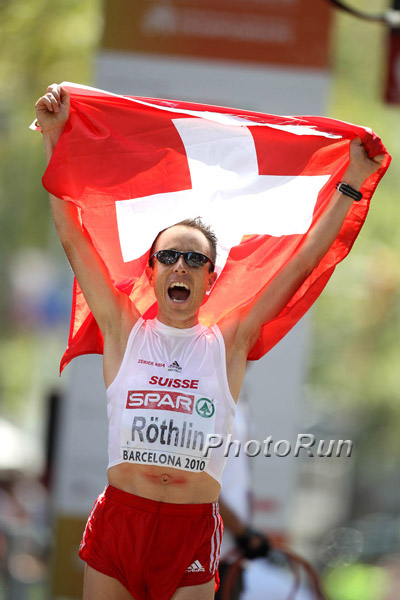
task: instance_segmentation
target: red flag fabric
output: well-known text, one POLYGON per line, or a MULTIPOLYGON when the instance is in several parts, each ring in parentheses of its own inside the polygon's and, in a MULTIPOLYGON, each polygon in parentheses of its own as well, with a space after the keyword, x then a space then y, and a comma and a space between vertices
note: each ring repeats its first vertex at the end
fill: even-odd
MULTIPOLYGON (((322 291, 337 264, 348 254, 365 220, 373 192, 390 164, 390 157, 379 138, 369 129, 327 118, 306 116, 286 117, 177 101, 121 96, 75 84, 65 83, 71 94, 70 118, 54 152, 43 178, 44 187, 56 196, 79 206, 82 221, 109 270, 114 284, 127 293, 145 318, 156 315, 155 297, 144 273, 151 244, 159 231, 186 218, 201 216, 215 231, 219 240, 217 265, 218 279, 200 309, 200 323, 210 326, 238 307, 252 302, 256 295, 290 259, 326 208, 335 185, 341 178, 349 162, 349 142, 356 137, 361 137, 371 157, 384 152, 385 158, 381 168, 362 186, 363 200, 354 203, 337 238, 327 253, 278 317, 263 325, 259 339, 249 354, 249 360, 260 358, 283 337, 304 314, 322 291)), ((102 335, 75 280, 69 343, 61 362, 61 370, 75 356, 90 353, 103 353, 102 335)))

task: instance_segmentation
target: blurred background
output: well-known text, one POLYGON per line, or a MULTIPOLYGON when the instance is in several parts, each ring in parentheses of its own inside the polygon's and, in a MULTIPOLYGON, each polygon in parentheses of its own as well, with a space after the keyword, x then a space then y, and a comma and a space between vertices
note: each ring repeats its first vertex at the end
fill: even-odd
MULTIPOLYGON (((46 165, 40 135, 27 129, 34 118, 34 103, 51 82, 72 81, 131 95, 176 98, 278 114, 319 114, 371 127, 383 140, 394 161, 375 194, 366 223, 347 261, 340 265, 312 311, 265 360, 249 369, 244 391, 254 439, 295 440, 298 433, 315 435, 317 440, 353 440, 352 456, 265 458, 250 460, 250 482, 253 500, 252 524, 268 534, 284 540, 312 563, 321 576, 326 595, 333 600, 391 600, 400 597, 400 370, 400 219, 398 191, 400 187, 400 31, 381 20, 371 21, 348 14, 327 0, 51 0, 0 0, 0 442, 0 600, 79 599, 83 569, 76 552, 89 509, 105 483, 106 449, 105 401, 98 356, 75 360, 59 378, 59 362, 68 337, 72 277, 50 221, 47 195, 40 182, 46 165)), ((345 4, 368 14, 387 14, 400 6, 391 0, 349 0, 345 4)))

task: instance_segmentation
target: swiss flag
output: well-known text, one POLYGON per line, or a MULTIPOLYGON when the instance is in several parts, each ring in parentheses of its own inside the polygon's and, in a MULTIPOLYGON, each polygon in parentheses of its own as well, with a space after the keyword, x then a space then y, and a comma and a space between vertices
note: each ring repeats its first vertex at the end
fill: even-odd
MULTIPOLYGON (((363 201, 353 205, 337 238, 324 258, 277 318, 265 324, 248 359, 258 359, 280 340, 308 309, 321 292, 337 264, 347 255, 365 220, 371 196, 390 163, 390 158, 378 137, 370 130, 347 123, 320 117, 283 117, 219 107, 166 100, 128 97, 67 83, 71 96, 70 118, 43 178, 44 187, 55 196, 72 202, 80 208, 82 221, 109 270, 115 285, 127 293, 145 318, 156 314, 155 298, 144 273, 151 244, 159 231, 186 218, 201 216, 214 230, 219 240, 217 267, 218 279, 200 310, 200 322, 210 326, 237 307, 251 302, 257 294, 290 259, 327 206, 336 182, 340 180, 348 164, 350 140, 358 136, 366 144, 370 156, 386 153, 383 165, 363 186, 363 201)), ((76 355, 103 352, 102 336, 78 286, 75 281, 69 343, 61 362, 61 370, 76 355)))

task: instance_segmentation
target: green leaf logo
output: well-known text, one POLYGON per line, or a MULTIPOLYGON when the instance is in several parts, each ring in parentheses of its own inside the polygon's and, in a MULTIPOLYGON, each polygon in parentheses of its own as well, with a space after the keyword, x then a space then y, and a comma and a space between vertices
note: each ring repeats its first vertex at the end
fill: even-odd
POLYGON ((206 398, 201 398, 197 400, 195 408, 196 408, 196 412, 201 416, 205 418, 209 418, 213 416, 215 409, 214 405, 212 401, 206 398))

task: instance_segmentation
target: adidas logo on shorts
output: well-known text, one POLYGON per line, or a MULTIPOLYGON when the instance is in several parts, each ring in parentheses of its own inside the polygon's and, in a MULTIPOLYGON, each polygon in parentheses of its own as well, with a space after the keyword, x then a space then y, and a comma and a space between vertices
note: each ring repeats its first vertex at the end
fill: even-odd
POLYGON ((205 569, 198 560, 196 560, 190 565, 186 571, 186 573, 205 572, 205 569))

